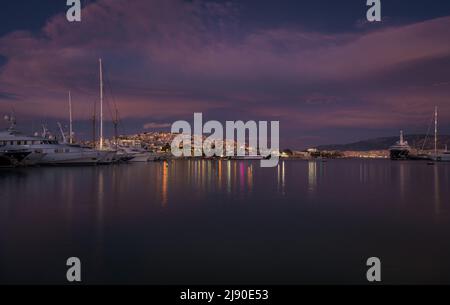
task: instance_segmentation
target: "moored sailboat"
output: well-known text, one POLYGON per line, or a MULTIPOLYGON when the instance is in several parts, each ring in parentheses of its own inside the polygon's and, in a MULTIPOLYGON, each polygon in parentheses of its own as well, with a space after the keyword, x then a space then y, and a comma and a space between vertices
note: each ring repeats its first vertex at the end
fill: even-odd
POLYGON ((436 105, 435 110, 434 119, 435 125, 435 129, 434 148, 434 154, 430 158, 434 161, 443 162, 450 162, 450 153, 447 149, 447 147, 446 146, 445 151, 439 151, 438 148, 438 108, 436 105))
POLYGON ((102 60, 100 57, 99 62, 99 69, 100 91, 100 135, 98 151, 103 154, 102 158, 99 162, 99 164, 110 164, 116 161, 117 161, 116 155, 117 151, 110 148, 104 145, 103 128, 103 77, 102 60))

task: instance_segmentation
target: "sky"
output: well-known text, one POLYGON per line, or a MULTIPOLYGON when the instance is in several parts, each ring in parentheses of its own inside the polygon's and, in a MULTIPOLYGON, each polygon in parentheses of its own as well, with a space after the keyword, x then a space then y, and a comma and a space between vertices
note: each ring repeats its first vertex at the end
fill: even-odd
MULTIPOLYGON (((105 78, 105 103, 106 133, 112 135, 111 120, 117 107, 120 118, 119 133, 128 134, 146 131, 170 131, 170 125, 177 120, 193 120, 193 112, 202 112, 205 120, 246 120, 280 121, 280 139, 282 147, 299 149, 322 144, 344 143, 375 137, 398 135, 400 128, 406 133, 426 133, 436 104, 439 108, 440 133, 450 133, 450 1, 382 0, 382 23, 369 23, 366 19, 366 0, 319 0, 311 1, 289 0, 274 1, 260 0, 224 1, 150 0, 82 0, 82 22, 69 23, 66 19, 66 0, 16 0, 2 2, 0 12, 0 114, 10 114, 14 109, 20 130, 27 132, 37 131, 43 123, 56 131, 56 121, 68 125, 68 91, 71 91, 75 121, 74 126, 78 138, 89 139, 92 127, 90 121, 99 102, 98 57, 103 59, 105 78)), ((0 127, 4 129, 8 125, 2 121, 0 127)))

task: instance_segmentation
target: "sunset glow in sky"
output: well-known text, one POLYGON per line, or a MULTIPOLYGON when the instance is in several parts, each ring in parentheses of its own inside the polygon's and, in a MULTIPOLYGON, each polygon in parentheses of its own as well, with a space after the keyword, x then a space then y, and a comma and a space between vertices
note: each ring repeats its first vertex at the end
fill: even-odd
POLYGON ((20 126, 27 133, 46 122, 56 130, 55 121, 67 121, 67 92, 71 89, 74 105, 75 127, 80 137, 90 137, 89 118, 98 99, 98 58, 103 57, 106 77, 105 88, 109 106, 105 115, 110 120, 112 103, 117 103, 121 118, 121 133, 169 129, 170 123, 182 119, 192 120, 193 112, 203 112, 205 120, 280 120, 281 147, 303 148, 311 145, 346 142, 378 136, 396 135, 401 128, 407 133, 426 133, 435 104, 440 107, 440 128, 443 133, 450 133, 450 2, 444 1, 383 1, 382 23, 372 25, 365 20, 366 0, 336 1, 255 1, 111 0, 83 1, 82 23, 68 23, 65 17, 65 0, 42 1, 10 1, 2 3, 0 35, 0 114, 8 114, 14 106, 20 126))

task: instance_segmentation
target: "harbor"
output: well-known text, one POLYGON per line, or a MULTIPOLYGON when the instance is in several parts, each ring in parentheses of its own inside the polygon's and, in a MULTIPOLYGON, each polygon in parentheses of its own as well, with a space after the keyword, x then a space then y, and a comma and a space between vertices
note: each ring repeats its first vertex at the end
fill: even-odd
MULTIPOLYGON (((49 132, 46 125, 42 125, 42 133, 35 132, 32 136, 22 133, 18 130, 15 112, 4 116, 5 121, 9 124, 8 130, 0 131, 0 168, 51 165, 55 166, 80 165, 101 165, 157 161, 163 161, 176 158, 187 159, 193 158, 208 159, 243 160, 257 160, 268 159, 274 156, 278 159, 305 160, 364 157, 384 158, 388 157, 392 160, 410 160, 429 161, 430 166, 434 162, 450 162, 450 153, 445 145, 445 151, 438 147, 438 107, 435 107, 432 123, 434 124, 434 149, 430 151, 425 150, 430 129, 423 140, 421 149, 412 148, 404 138, 403 131, 400 131, 400 139, 386 150, 369 153, 351 153, 337 150, 323 151, 316 148, 311 148, 300 151, 294 151, 290 149, 279 150, 264 156, 260 154, 260 147, 249 146, 249 141, 238 142, 234 139, 213 140, 208 146, 221 145, 222 149, 220 154, 205 155, 203 142, 209 140, 203 135, 198 135, 167 133, 163 133, 157 137, 160 141, 157 146, 154 139, 145 143, 138 139, 121 135, 118 131, 119 119, 119 111, 115 102, 109 106, 114 108, 114 116, 112 122, 114 129, 114 137, 108 140, 104 135, 104 99, 105 93, 103 63, 101 57, 98 61, 99 99, 100 110, 97 118, 94 105, 94 113, 92 119, 92 141, 76 141, 74 135, 72 101, 72 93, 68 91, 69 130, 65 131, 61 123, 57 123, 60 135, 55 135, 49 132), (172 143, 178 136, 188 137, 188 142, 194 147, 186 154, 176 157, 171 152, 172 143), (244 154, 234 154, 238 151, 244 152, 244 154), (228 151, 234 152, 229 156, 228 151), (196 143, 200 138, 200 144, 196 143)), ((146 137, 145 134, 138 137, 146 137)), ((198 115, 194 113, 194 118, 198 115)), ((202 126, 198 127, 203 130, 202 126)))
MULTIPOLYGON (((256 150, 243 143, 246 152, 246 156, 194 156, 193 150, 191 156, 174 157, 171 151, 170 146, 172 140, 178 135, 167 132, 146 133, 128 136, 119 136, 112 139, 103 139, 101 149, 98 141, 86 141, 79 143, 74 143, 73 139, 67 139, 62 130, 59 138, 50 134, 45 128, 41 134, 27 135, 22 133, 17 129, 15 117, 11 115, 5 117, 11 126, 7 129, 0 132, 0 168, 11 167, 86 165, 101 165, 135 163, 156 162, 181 159, 252 160, 260 160, 263 156, 250 154, 256 150)), ((278 155, 281 160, 302 160, 306 161, 317 160, 362 158, 363 159, 389 159, 395 161, 412 161, 445 162, 450 161, 450 153, 447 149, 447 144, 444 149, 438 146, 438 135, 434 137, 434 149, 424 149, 428 136, 424 136, 423 143, 420 148, 411 147, 404 138, 402 130, 399 139, 395 144, 385 149, 371 150, 332 150, 311 148, 303 150, 296 150, 288 149, 280 150, 278 155)), ((227 146, 235 149, 240 145, 236 142, 231 140, 224 144, 224 151, 227 146)))
POLYGON ((138 289, 149 304, 297 304, 306 298, 302 291, 311 291, 315 299, 335 284, 339 291, 365 286, 450 285, 450 1, 412 1, 197 0, 44 0, 36 1, 3 1, 0 13, 0 225, 0 284, 12 293, 13 300, 24 295, 46 301, 58 285, 81 302, 92 299, 81 286, 99 286, 102 300, 108 295, 106 286, 113 286, 113 296, 129 302, 138 289), (37 285, 33 293, 14 293, 27 290, 37 285))

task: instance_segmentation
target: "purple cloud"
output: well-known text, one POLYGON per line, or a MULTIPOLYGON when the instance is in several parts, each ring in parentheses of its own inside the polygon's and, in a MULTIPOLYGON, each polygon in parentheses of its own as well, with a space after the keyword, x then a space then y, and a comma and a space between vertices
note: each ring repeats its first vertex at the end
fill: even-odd
POLYGON ((312 131, 322 128, 364 128, 373 129, 396 128, 400 125, 423 121, 435 104, 440 106, 443 120, 450 120, 450 41, 448 37, 450 16, 412 24, 356 33, 325 34, 291 26, 268 29, 252 30, 241 27, 238 8, 229 4, 164 0, 107 1, 99 0, 83 8, 82 23, 68 23, 63 13, 50 19, 39 33, 16 31, 0 38, 0 55, 8 59, 0 69, 0 110, 5 111, 13 104, 17 112, 30 116, 47 116, 56 118, 67 115, 66 93, 72 91, 78 119, 89 118, 94 102, 98 100, 97 57, 103 57, 108 80, 106 84, 109 103, 118 105, 122 118, 161 121, 190 117, 195 110, 218 116, 209 119, 251 118, 256 119, 280 119, 286 130, 312 131))

